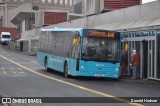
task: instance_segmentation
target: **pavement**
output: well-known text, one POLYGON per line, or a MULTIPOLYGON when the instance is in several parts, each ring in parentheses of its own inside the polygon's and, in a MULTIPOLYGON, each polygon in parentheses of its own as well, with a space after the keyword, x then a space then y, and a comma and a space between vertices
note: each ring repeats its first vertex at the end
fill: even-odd
MULTIPOLYGON (((126 78, 121 78, 121 80, 127 82, 132 83, 136 83, 141 84, 152 85, 150 84, 155 85, 160 84, 160 81, 156 80, 144 79, 138 79, 134 80, 136 79, 126 78)), ((151 86, 150 85, 150 87, 151 87, 151 86)))

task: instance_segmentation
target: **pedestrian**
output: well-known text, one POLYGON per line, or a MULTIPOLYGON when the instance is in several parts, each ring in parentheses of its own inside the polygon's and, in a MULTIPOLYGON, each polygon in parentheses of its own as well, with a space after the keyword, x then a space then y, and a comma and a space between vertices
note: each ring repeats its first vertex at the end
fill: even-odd
POLYGON ((122 75, 127 73, 126 70, 127 72, 128 60, 128 56, 127 51, 124 51, 124 53, 122 55, 121 68, 122 66, 122 75))
POLYGON ((131 55, 131 59, 132 73, 132 79, 139 79, 139 73, 140 61, 140 57, 138 53, 137 54, 136 50, 133 50, 133 54, 131 55))
POLYGON ((124 71, 123 69, 124 72, 122 73, 127 74, 128 61, 128 51, 127 53, 126 49, 122 55, 122 60, 124 63, 124 71))

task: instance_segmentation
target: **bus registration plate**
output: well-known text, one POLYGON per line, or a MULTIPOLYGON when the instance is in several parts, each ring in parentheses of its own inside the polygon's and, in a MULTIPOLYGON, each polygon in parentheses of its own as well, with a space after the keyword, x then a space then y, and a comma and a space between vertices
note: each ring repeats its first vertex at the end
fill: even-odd
POLYGON ((105 75, 103 74, 95 74, 95 76, 100 76, 101 77, 105 75))

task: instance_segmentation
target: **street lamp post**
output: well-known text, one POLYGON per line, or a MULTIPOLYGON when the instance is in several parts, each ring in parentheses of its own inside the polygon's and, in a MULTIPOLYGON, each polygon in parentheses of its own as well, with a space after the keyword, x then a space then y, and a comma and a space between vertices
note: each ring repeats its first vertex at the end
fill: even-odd
POLYGON ((1 1, 3 2, 0 2, 0 6, 4 7, 4 12, 3 23, 3 27, 7 27, 8 25, 8 15, 7 2, 4 0, 1 1))
POLYGON ((3 16, 1 16, 0 19, 0 27, 3 27, 3 16))

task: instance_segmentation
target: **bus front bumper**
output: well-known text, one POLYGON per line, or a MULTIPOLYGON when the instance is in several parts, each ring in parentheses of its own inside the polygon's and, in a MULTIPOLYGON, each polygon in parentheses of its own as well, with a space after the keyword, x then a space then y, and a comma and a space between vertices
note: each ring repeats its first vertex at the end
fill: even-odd
POLYGON ((77 71, 74 73, 72 73, 72 76, 84 76, 91 77, 95 77, 100 78, 98 77, 107 78, 119 78, 119 73, 115 72, 105 72, 107 71, 103 72, 95 71, 91 72, 83 71, 77 71))

